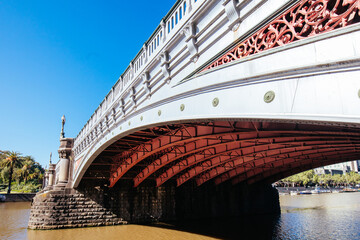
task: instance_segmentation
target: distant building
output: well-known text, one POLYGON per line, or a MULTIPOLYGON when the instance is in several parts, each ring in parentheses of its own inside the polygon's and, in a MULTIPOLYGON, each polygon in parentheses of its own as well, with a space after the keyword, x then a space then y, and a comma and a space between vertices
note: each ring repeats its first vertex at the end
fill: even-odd
POLYGON ((319 175, 324 174, 333 174, 331 175, 338 174, 343 174, 351 171, 360 173, 359 172, 360 164, 360 160, 356 160, 356 161, 345 162, 321 167, 314 169, 316 175, 317 174, 319 175))

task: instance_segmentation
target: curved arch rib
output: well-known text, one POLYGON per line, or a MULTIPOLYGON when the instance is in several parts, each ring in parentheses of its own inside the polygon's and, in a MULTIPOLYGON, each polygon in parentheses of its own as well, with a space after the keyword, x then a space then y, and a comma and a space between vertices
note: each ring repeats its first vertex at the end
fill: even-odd
MULTIPOLYGON (((162 135, 152 140, 138 146, 130 151, 115 156, 114 158, 120 158, 116 167, 116 170, 112 170, 110 181, 110 187, 113 187, 118 180, 129 170, 137 164, 148 157, 161 151, 169 148, 189 142, 199 140, 199 139, 219 137, 229 132, 238 133, 245 133, 245 128, 242 126, 237 126, 230 122, 214 122, 210 125, 189 125, 191 126, 183 125, 178 129, 171 131, 166 135, 162 135), (127 155, 131 155, 128 158, 127 155)), ((246 129, 247 133, 256 134, 254 127, 253 129, 246 129)))
MULTIPOLYGON (((353 147, 347 150, 343 150, 343 151, 336 149, 332 151, 314 153, 310 154, 306 153, 298 154, 298 156, 293 156, 286 158, 282 159, 278 159, 266 164, 274 164, 270 167, 275 169, 283 166, 289 163, 298 162, 301 166, 300 160, 304 165, 308 161, 312 162, 335 158, 336 159, 342 157, 342 154, 354 154, 360 156, 356 152, 360 149, 358 145, 357 148, 353 147)), ((218 174, 214 181, 216 185, 220 184, 231 179, 233 179, 242 174, 242 179, 246 174, 246 177, 250 177, 254 175, 262 173, 264 168, 265 170, 266 168, 264 163, 263 165, 255 167, 257 168, 252 167, 240 166, 225 173, 220 175, 218 174), (251 174, 249 173, 247 174, 250 170, 251 174)))
MULTIPOLYGON (((181 185, 187 181, 205 172, 210 171, 201 178, 202 182, 201 183, 197 182, 198 186, 206 181, 211 179, 217 175, 233 169, 234 168, 244 164, 249 164, 258 165, 267 159, 271 159, 278 158, 281 156, 287 156, 292 153, 298 153, 306 151, 310 153, 318 149, 333 149, 340 146, 338 145, 331 145, 327 144, 319 145, 308 145, 306 146, 293 147, 273 149, 268 151, 263 151, 255 152, 256 156, 249 154, 241 156, 233 156, 226 158, 222 161, 216 158, 210 159, 188 170, 181 175, 177 179, 177 186, 181 185), (212 171, 210 170, 215 169, 212 171), (207 176, 207 178, 204 177, 207 176)), ((350 144, 341 145, 341 149, 342 149, 350 144)))
MULTIPOLYGON (((181 147, 177 148, 155 160, 139 173, 134 179, 134 186, 136 187, 147 178, 161 168, 172 162, 189 155, 195 156, 192 160, 200 160, 202 158, 206 158, 206 154, 196 154, 199 152, 209 150, 208 157, 224 152, 237 149, 241 152, 242 155, 247 152, 251 154, 255 152, 253 147, 262 147, 263 150, 270 150, 276 146, 280 145, 289 144, 289 145, 298 144, 303 145, 305 142, 298 142, 302 139, 318 139, 311 144, 316 144, 325 142, 324 137, 302 137, 304 136, 286 137, 258 138, 235 140, 236 139, 240 139, 240 135, 231 133, 225 137, 225 135, 220 139, 216 139, 209 141, 203 140, 197 140, 199 141, 189 143, 181 147), (250 141, 256 141, 259 143, 263 142, 266 143, 257 145, 250 141), (247 146, 242 145, 247 143, 247 146)), ((335 138, 342 138, 338 136, 332 136, 335 138)), ((325 138, 328 139, 329 135, 325 138)), ((194 161, 192 161, 193 165, 194 161)))
MULTIPOLYGON (((165 166, 169 166, 167 170, 157 178, 157 185, 161 185, 170 178, 184 170, 207 160, 219 154, 227 154, 224 152, 235 149, 236 147, 229 148, 231 142, 243 141, 243 145, 237 147, 243 151, 246 146, 268 145, 270 149, 278 144, 279 139, 287 139, 294 144, 294 139, 307 138, 322 139, 318 142, 324 142, 323 138, 328 138, 332 139, 341 138, 351 138, 358 139, 360 134, 349 131, 342 131, 342 128, 335 127, 333 130, 327 131, 320 127, 318 131, 311 131, 313 127, 305 125, 299 129, 297 124, 289 124, 284 127, 280 124, 276 123, 248 122, 215 122, 206 123, 193 123, 186 125, 179 124, 177 129, 168 132, 138 146, 121 154, 116 155, 116 158, 121 158, 112 167, 110 175, 110 187, 113 187, 120 178, 133 167, 145 159, 149 160, 153 157, 159 154, 165 154, 153 161, 142 170, 134 179, 134 186, 137 186, 151 175, 160 169, 165 166)), ((177 125, 172 125, 170 129, 174 129, 177 125)), ((227 152, 230 154, 235 154, 239 155, 239 153, 233 153, 227 152)))
MULTIPOLYGON (((343 153, 342 155, 330 156, 325 159, 317 159, 314 163, 314 159, 308 159, 303 162, 297 162, 295 161, 283 166, 285 167, 274 169, 268 169, 264 168, 262 172, 250 176, 249 174, 245 180, 244 177, 238 176, 232 180, 232 184, 237 184, 241 182, 246 181, 250 183, 254 183, 260 180, 267 179, 271 177, 289 169, 297 169, 296 173, 298 173, 310 169, 326 165, 340 163, 340 162, 356 160, 359 159, 359 154, 355 153, 343 153), (311 168, 306 167, 311 165, 311 168), (305 170, 298 170, 303 168, 305 170)), ((278 178, 274 181, 279 180, 278 178)))

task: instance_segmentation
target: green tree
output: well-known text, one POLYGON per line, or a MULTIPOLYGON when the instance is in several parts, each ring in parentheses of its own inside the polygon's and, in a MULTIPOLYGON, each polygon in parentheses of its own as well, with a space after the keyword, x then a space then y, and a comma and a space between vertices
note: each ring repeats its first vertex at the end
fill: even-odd
POLYGON ((6 152, 5 154, 5 158, 2 160, 1 165, 3 167, 7 167, 10 169, 9 176, 9 180, 8 189, 7 193, 10 194, 11 190, 11 185, 14 169, 16 167, 22 167, 21 154, 17 152, 12 151, 10 152, 6 152))
POLYGON ((25 156, 27 157, 23 158, 23 165, 21 169, 21 176, 24 181, 25 185, 29 179, 30 176, 34 170, 32 169, 34 166, 34 160, 29 156, 25 156))

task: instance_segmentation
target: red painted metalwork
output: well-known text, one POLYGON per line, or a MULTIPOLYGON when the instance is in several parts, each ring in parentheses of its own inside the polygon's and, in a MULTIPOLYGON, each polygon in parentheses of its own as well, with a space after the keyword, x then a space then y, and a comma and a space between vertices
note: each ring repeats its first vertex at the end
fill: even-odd
MULTIPOLYGON (((297 148, 290 152, 284 152, 276 154, 267 154, 263 157, 257 158, 247 156, 233 159, 230 161, 222 165, 216 166, 216 168, 212 168, 206 169, 207 171, 200 175, 196 180, 198 186, 218 176, 236 168, 240 168, 241 171, 243 166, 244 170, 246 167, 250 168, 255 168, 261 166, 255 163, 258 163, 264 160, 264 164, 271 164, 272 168, 279 167, 273 163, 281 157, 284 156, 283 158, 286 159, 286 156, 289 156, 289 154, 297 153, 298 154, 302 153, 303 154, 306 149, 308 154, 315 151, 318 149, 314 149, 314 146, 312 146, 312 151, 305 148, 301 149, 297 148), (270 159, 275 159, 271 161, 270 159)), ((182 184, 187 181, 190 176, 185 175, 178 178, 178 185, 182 184)), ((323 148, 319 148, 323 151, 328 151, 333 149, 333 147, 339 147, 335 145, 323 145, 323 148)), ((341 149, 347 147, 347 145, 343 145, 341 149)))
MULTIPOLYGON (((209 139, 210 141, 215 138, 224 137, 225 133, 233 132, 234 129, 241 130, 243 129, 231 125, 227 122, 217 122, 216 125, 199 125, 193 124, 187 125, 183 125, 178 129, 171 131, 166 135, 163 135, 150 141, 144 143, 129 151, 126 151, 114 157, 114 158, 118 164, 114 164, 110 180, 110 187, 114 186, 117 181, 129 170, 137 164, 148 157, 174 146, 182 146, 182 144, 193 141, 204 139, 209 139)), ((254 128, 253 132, 247 131, 246 134, 250 134, 256 138, 257 134, 254 128)), ((238 132, 237 137, 240 133, 245 134, 244 132, 238 132)), ((263 133, 264 134, 272 134, 271 132, 263 133)), ((233 139, 229 139, 230 142, 233 139)))
MULTIPOLYGON (((355 147, 351 147, 348 149, 341 150, 341 148, 337 148, 323 152, 313 153, 303 152, 305 153, 296 153, 299 155, 280 159, 278 159, 256 166, 247 166, 243 165, 233 169, 220 176, 215 179, 215 184, 220 184, 231 179, 237 178, 231 183, 238 183, 246 180, 254 176, 262 173, 267 169, 266 164, 273 164, 277 163, 277 165, 274 165, 273 169, 277 169, 281 170, 281 168, 288 165, 294 163, 296 163, 300 165, 305 164, 309 161, 322 161, 331 159, 335 158, 336 159, 341 157, 347 154, 351 154, 351 156, 359 156, 360 146, 355 147)), ((296 166, 293 164, 292 167, 296 166)))
POLYGON ((225 124, 220 124, 214 127, 215 126, 197 125, 193 124, 191 125, 182 125, 177 129, 170 131, 165 135, 162 135, 150 141, 144 143, 129 151, 124 152, 114 157, 114 159, 117 159, 118 164, 115 164, 116 170, 113 170, 111 175, 110 182, 110 187, 114 186, 117 181, 130 169, 143 160, 159 152, 175 146, 180 145, 189 141, 194 141, 203 138, 207 136, 212 137, 216 137, 222 133, 229 131, 229 126, 225 124))
MULTIPOLYGON (((177 185, 179 186, 191 179, 203 173, 203 175, 196 179, 198 186, 211 179, 217 176, 240 166, 251 169, 251 168, 258 167, 261 163, 266 164, 272 163, 271 159, 277 159, 281 157, 285 158, 291 154, 295 153, 299 154, 305 151, 309 154, 318 150, 327 151, 335 149, 346 149, 349 145, 353 148, 355 144, 346 144, 340 145, 326 144, 320 145, 314 144, 312 145, 308 143, 303 142, 306 146, 293 147, 287 148, 281 148, 256 152, 256 156, 253 154, 249 154, 241 156, 230 156, 220 160, 217 158, 210 159, 185 172, 177 178, 177 185)), ((356 146, 360 147, 360 143, 356 146)))
MULTIPOLYGON (((294 148, 297 151, 304 149, 314 148, 315 145, 318 149, 323 145, 319 145, 320 139, 319 137, 297 137, 297 139, 292 141, 280 141, 282 138, 273 138, 271 143, 245 147, 240 145, 241 142, 236 145, 226 146, 226 150, 219 150, 215 149, 214 154, 209 156, 197 155, 193 155, 181 161, 177 164, 171 167, 156 179, 157 183, 157 186, 159 186, 172 177, 190 167, 196 164, 192 174, 185 172, 185 175, 188 174, 189 178, 193 177, 213 167, 227 162, 240 156, 242 157, 246 157, 250 156, 252 159, 256 159, 255 155, 258 156, 270 156, 272 152, 278 154, 279 151, 286 153, 291 152, 294 148), (310 141, 312 140, 319 140, 317 141, 310 141)), ((327 142, 329 147, 333 142, 327 142)), ((178 186, 185 182, 178 183, 178 186)), ((339 140, 340 144, 343 141, 339 140)), ((324 139, 320 142, 323 143, 324 139)))
MULTIPOLYGON (((210 180, 222 179, 227 181, 248 173, 251 179, 264 172, 264 169, 274 168, 279 170, 288 164, 295 160, 307 163, 307 159, 312 156, 318 161, 325 161, 316 155, 320 153, 327 156, 336 156, 341 151, 351 151, 355 148, 360 149, 360 134, 357 129, 342 127, 276 123, 266 122, 245 122, 216 121, 212 122, 179 124, 164 126, 147 130, 147 135, 142 131, 133 134, 113 145, 110 151, 105 150, 103 155, 96 160, 86 176, 88 178, 103 178, 108 174, 110 181, 110 187, 114 186, 119 179, 133 179, 135 187, 147 179, 156 179, 157 187, 171 179, 176 179, 178 186, 194 178, 199 186, 210 180), (125 141, 132 144, 120 154, 113 154, 119 146, 123 146, 125 141), (111 163, 113 167, 105 167, 111 163), (97 164, 102 164, 99 170, 97 164), (141 142, 141 136, 145 136, 141 142), (136 146, 134 140, 139 143, 136 146), (149 178, 152 174, 155 178, 149 178)), ((360 153, 353 153, 358 155, 360 160, 360 153)), ((329 159, 333 162, 337 159, 329 159)))
POLYGON ((249 184, 251 184, 260 181, 266 181, 270 183, 274 183, 273 182, 287 177, 300 172, 315 168, 332 164, 340 163, 346 161, 357 160, 358 158, 358 154, 354 155, 348 154, 350 155, 343 155, 339 157, 337 157, 333 159, 322 161, 321 160, 315 161, 311 161, 311 163, 306 163, 302 162, 296 166, 290 165, 285 166, 281 168, 273 169, 268 169, 262 173, 251 178, 247 180, 244 180, 249 184))
POLYGON ((211 64, 201 71, 204 71, 260 52, 296 41, 327 32, 356 23, 360 21, 359 13, 360 5, 360 0, 302 0, 264 27, 211 64))
MULTIPOLYGON (((175 148, 154 161, 146 167, 143 171, 138 174, 134 180, 134 186, 136 187, 147 178, 155 172, 168 164, 186 156, 193 154, 198 163, 201 161, 200 159, 205 157, 222 153, 231 150, 240 150, 238 155, 247 153, 252 154, 256 153, 254 144, 249 143, 249 138, 245 139, 235 140, 240 138, 240 133, 228 133, 227 137, 225 135, 220 139, 213 139, 212 141, 208 141, 208 139, 202 139, 184 145, 184 146, 175 148), (201 151, 211 151, 207 154, 201 151)), ((288 145, 295 144, 304 144, 304 142, 297 142, 301 139, 305 139, 310 137, 298 137, 294 139, 290 137, 279 137, 277 138, 263 138, 257 140, 259 145, 255 147, 263 151, 268 151, 274 148, 283 148, 287 143, 288 145), (262 145, 261 142, 265 142, 262 145)), ((328 139, 319 140, 312 144, 318 144, 322 143, 328 139)), ((260 136, 259 132, 255 135, 260 136)), ((326 141, 330 144, 331 144, 331 141, 326 141)), ((306 143, 310 145, 313 143, 306 143)), ((279 135, 279 132, 275 133, 279 135)))
POLYGON ((269 177, 290 169, 295 169, 306 166, 310 166, 306 170, 314 168, 331 164, 340 163, 349 160, 357 160, 360 154, 356 153, 349 153, 343 152, 342 155, 327 156, 325 160, 322 158, 307 159, 300 162, 295 160, 281 167, 270 169, 269 167, 268 169, 264 168, 260 171, 256 172, 252 171, 245 176, 240 175, 231 180, 232 184, 235 185, 241 182, 248 181, 246 182, 253 183, 265 179, 269 177))

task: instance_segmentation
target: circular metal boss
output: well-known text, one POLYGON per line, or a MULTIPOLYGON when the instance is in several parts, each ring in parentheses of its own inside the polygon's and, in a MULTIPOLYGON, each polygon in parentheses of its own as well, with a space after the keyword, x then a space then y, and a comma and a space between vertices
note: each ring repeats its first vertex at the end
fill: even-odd
POLYGON ((218 98, 214 98, 212 102, 213 107, 217 107, 219 103, 219 99, 218 98))
POLYGON ((180 111, 184 111, 185 107, 184 103, 183 105, 182 103, 180 106, 180 111))
POLYGON ((143 121, 143 116, 142 117, 141 115, 140 120, 143 121))
POLYGON ((265 93, 264 97, 264 101, 267 103, 269 103, 273 101, 275 97, 275 95, 274 91, 269 91, 265 93))
POLYGON ((158 116, 160 116, 162 112, 160 111, 162 110, 158 110, 158 116))

